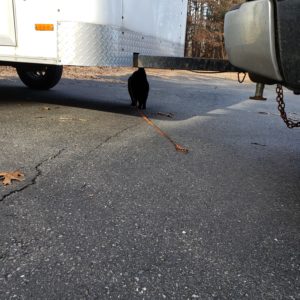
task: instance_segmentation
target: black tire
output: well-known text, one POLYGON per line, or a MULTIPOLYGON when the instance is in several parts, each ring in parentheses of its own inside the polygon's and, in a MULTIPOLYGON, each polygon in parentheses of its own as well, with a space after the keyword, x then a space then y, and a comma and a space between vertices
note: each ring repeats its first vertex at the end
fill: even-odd
POLYGON ((30 69, 29 66, 25 67, 21 66, 16 68, 19 77, 23 83, 27 86, 32 89, 43 90, 47 90, 53 88, 60 80, 62 76, 63 70, 63 66, 49 65, 42 65, 37 67, 36 65, 34 69, 30 69))

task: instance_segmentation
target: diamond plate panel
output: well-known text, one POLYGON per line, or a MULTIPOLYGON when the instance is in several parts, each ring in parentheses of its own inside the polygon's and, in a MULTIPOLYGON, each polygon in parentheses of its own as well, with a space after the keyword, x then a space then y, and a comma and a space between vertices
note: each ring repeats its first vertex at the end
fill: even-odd
POLYGON ((130 31, 122 30, 121 28, 107 25, 102 25, 73 22, 60 22, 58 25, 58 54, 60 63, 64 65, 91 66, 132 66, 133 62, 133 52, 145 55, 176 56, 183 56, 184 52, 184 46, 150 36, 143 35, 139 33, 130 31))

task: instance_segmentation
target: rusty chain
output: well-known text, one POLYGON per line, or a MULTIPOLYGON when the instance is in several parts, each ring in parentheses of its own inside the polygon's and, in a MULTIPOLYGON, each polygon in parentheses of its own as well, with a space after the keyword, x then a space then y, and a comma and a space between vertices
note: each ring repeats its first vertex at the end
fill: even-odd
POLYGON ((285 111, 285 104, 284 100, 283 89, 282 85, 278 84, 276 88, 277 97, 276 100, 278 104, 278 109, 280 113, 281 117, 287 126, 287 127, 291 129, 296 127, 300 127, 300 122, 295 122, 287 117, 287 115, 285 111))

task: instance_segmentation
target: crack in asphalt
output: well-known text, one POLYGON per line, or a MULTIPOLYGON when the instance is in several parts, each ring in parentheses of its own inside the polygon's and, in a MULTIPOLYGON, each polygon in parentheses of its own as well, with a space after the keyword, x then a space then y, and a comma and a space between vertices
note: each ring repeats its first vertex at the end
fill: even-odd
POLYGON ((36 173, 34 177, 35 178, 32 178, 30 182, 24 186, 18 189, 14 190, 13 190, 0 198, 0 202, 4 201, 7 198, 17 193, 21 192, 25 190, 31 186, 35 185, 37 180, 42 174, 41 166, 48 161, 51 161, 55 159, 59 156, 60 156, 63 151, 65 151, 64 147, 63 149, 60 149, 55 155, 48 157, 50 158, 45 159, 36 165, 35 168, 36 173))
MULTIPOLYGON (((45 162, 55 160, 62 152, 66 150, 64 148, 59 150, 56 154, 42 161, 35 166, 36 174, 32 180, 27 184, 19 189, 13 190, 0 198, 0 202, 4 201, 7 198, 17 193, 21 192, 25 190, 29 187, 35 185, 37 180, 42 174, 41 167, 45 162)), ((137 126, 136 124, 127 127, 108 137, 101 143, 95 147, 90 151, 85 155, 87 155, 91 154, 93 152, 98 149, 102 147, 110 141, 115 138, 119 136, 126 131, 137 126)))
POLYGON ((113 139, 119 136, 123 133, 132 128, 136 127, 138 125, 134 124, 136 125, 132 125, 125 128, 119 131, 113 135, 110 136, 106 138, 103 142, 99 144, 86 154, 87 155, 88 155, 104 146, 106 144, 113 139))
POLYGON ((6 260, 7 257, 9 257, 9 251, 7 250, 3 251, 5 252, 0 253, 0 261, 2 261, 6 260))

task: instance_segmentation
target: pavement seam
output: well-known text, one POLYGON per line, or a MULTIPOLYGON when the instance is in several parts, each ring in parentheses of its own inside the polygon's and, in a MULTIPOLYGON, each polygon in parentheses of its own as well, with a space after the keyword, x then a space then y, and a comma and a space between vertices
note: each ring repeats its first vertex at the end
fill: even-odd
POLYGON ((49 161, 51 161, 55 159, 59 156, 60 156, 63 151, 65 151, 64 147, 63 149, 60 149, 55 155, 51 156, 48 158, 43 160, 35 166, 36 175, 35 173, 35 175, 28 184, 18 189, 12 191, 0 198, 0 202, 4 201, 7 198, 17 193, 21 192, 25 190, 31 186, 35 185, 37 180, 42 174, 42 170, 40 169, 43 164, 49 161))

